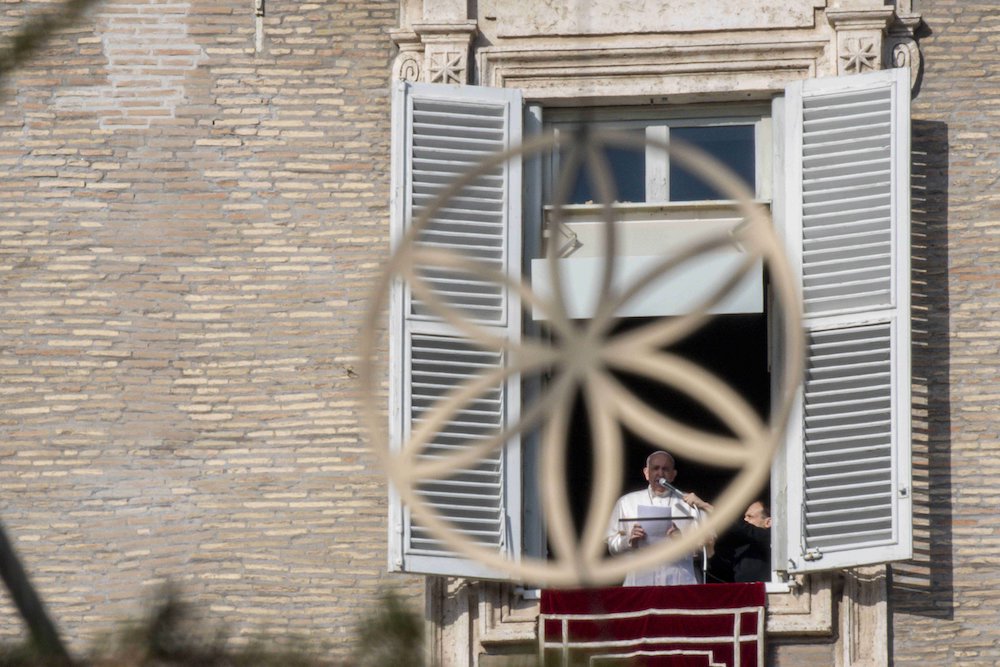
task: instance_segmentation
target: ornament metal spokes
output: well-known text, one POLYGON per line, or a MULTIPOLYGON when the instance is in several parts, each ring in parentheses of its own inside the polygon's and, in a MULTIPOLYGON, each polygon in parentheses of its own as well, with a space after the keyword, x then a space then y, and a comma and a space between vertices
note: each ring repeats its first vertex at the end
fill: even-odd
POLYGON ((455 551, 513 579, 536 585, 567 587, 612 584, 630 571, 685 557, 737 518, 768 479, 771 463, 789 415, 801 373, 803 347, 798 296, 787 261, 767 211, 732 173, 696 148, 592 128, 580 133, 543 135, 491 157, 450 185, 408 228, 377 283, 361 336, 363 414, 370 437, 401 499, 408 506, 413 520, 455 551), (420 245, 420 234, 438 212, 482 174, 511 160, 557 151, 567 156, 554 188, 555 205, 546 221, 550 241, 563 220, 563 206, 579 167, 585 165, 600 199, 604 253, 593 317, 579 324, 568 317, 555 243, 549 242, 546 254, 551 290, 543 297, 525 281, 463 254, 420 245), (616 289, 618 225, 611 174, 603 150, 607 146, 659 150, 732 200, 743 221, 733 230, 679 249, 657 262, 630 285, 616 289), (384 370, 374 352, 376 333, 393 281, 402 280, 426 308, 476 348, 500 353, 504 362, 444 394, 413 427, 406 442, 390 443, 378 390, 384 370), (539 493, 552 557, 548 559, 509 556, 471 541, 421 498, 417 485, 469 468, 517 436, 540 430, 539 493), (696 530, 621 557, 606 558, 604 547, 607 522, 619 493, 624 463, 623 426, 654 445, 690 460, 738 471, 716 503, 716 509, 696 530), (765 423, 743 397, 712 373, 662 348, 689 336, 711 318, 709 311, 762 260, 767 265, 780 323, 780 390, 765 423), (681 316, 658 319, 622 334, 611 334, 619 311, 654 281, 704 253, 738 243, 747 259, 695 308, 681 316), (521 303, 524 311, 545 314, 548 335, 510 341, 446 301, 426 283, 420 267, 455 269, 496 284, 521 303), (471 402, 512 377, 549 376, 542 394, 522 411, 519 421, 450 453, 427 454, 427 447, 439 431, 471 402), (574 532, 565 473, 570 416, 578 393, 585 403, 592 436, 595 475, 584 526, 579 537, 574 532), (687 426, 655 410, 615 378, 614 370, 640 376, 686 395, 716 416, 733 435, 720 436, 687 426))

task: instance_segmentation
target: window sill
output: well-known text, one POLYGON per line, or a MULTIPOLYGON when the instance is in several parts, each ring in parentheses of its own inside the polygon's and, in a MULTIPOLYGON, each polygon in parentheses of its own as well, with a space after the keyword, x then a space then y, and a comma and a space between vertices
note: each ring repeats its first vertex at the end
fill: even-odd
POLYGON ((774 594, 789 593, 793 588, 786 582, 778 582, 772 581, 770 582, 765 582, 765 589, 767 594, 774 594))
POLYGON ((766 632, 772 636, 830 636, 833 631, 832 596, 832 575, 828 573, 810 575, 801 579, 801 583, 770 582, 767 586, 767 599, 766 632))
MULTIPOLYGON (((767 602, 767 633, 773 636, 829 636, 833 632, 832 617, 832 577, 828 574, 815 574, 803 578, 802 583, 766 582, 767 602)), ((518 587, 514 591, 515 597, 521 600, 534 602, 540 599, 540 589, 518 587)))
MULTIPOLYGON (((730 210, 740 203, 735 200, 722 199, 724 200, 706 200, 675 202, 613 202, 612 207, 623 214, 634 213, 662 213, 727 209, 730 210)), ((567 204, 560 207, 565 216, 587 216, 600 212, 604 207, 599 203, 586 203, 584 204, 567 204)), ((759 199, 752 199, 752 203, 769 206, 771 200, 759 199)), ((543 208, 548 214, 558 207, 547 205, 543 208)))

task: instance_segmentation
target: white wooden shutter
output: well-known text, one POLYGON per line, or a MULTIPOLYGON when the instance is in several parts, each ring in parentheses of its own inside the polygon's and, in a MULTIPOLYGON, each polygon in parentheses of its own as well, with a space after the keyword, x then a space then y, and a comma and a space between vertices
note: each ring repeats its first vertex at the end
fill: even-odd
POLYGON ((783 113, 785 181, 784 226, 788 247, 800 276, 807 341, 806 375, 797 411, 790 426, 785 456, 787 489, 776 496, 788 505, 777 513, 785 518, 785 543, 775 544, 777 569, 798 572, 847 567, 909 558, 912 554, 911 536, 910 379, 909 73, 902 68, 861 75, 802 81, 787 88, 783 113))
MULTIPOLYGON (((394 249, 408 228, 452 182, 475 169, 481 160, 521 142, 521 97, 519 91, 468 86, 398 83, 393 93, 393 146, 392 233, 394 249)), ((390 321, 390 436, 397 447, 440 398, 465 382, 505 363, 503 351, 483 348, 464 338, 424 303, 401 280, 394 285, 390 321)), ((468 184, 435 213, 414 243, 467 256, 496 270, 519 276, 521 259, 521 162, 515 159, 491 169, 468 184)), ((449 477, 419 484, 416 492, 460 533, 484 547, 513 557, 520 549, 520 443, 508 442, 505 447, 449 477)), ((469 273, 438 267, 421 267, 420 274, 438 298, 492 332, 516 340, 521 330, 520 303, 501 284, 469 273)), ((390 499, 390 570, 494 579, 498 574, 457 555, 414 520, 393 490, 390 499)), ((519 378, 513 377, 488 389, 457 412, 426 449, 423 456, 439 456, 465 448, 495 434, 518 418, 520 398, 519 378)))

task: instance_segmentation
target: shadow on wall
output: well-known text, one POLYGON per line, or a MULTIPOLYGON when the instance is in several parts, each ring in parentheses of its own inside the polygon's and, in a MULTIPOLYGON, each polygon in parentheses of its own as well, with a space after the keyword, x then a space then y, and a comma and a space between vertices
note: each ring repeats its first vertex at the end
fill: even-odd
POLYGON ((952 489, 949 392, 950 350, 949 338, 950 300, 948 289, 948 234, 947 229, 949 142, 947 123, 915 120, 912 126, 912 322, 913 333, 912 366, 913 388, 913 560, 892 565, 891 602, 893 612, 950 620, 954 613, 952 542, 952 489))

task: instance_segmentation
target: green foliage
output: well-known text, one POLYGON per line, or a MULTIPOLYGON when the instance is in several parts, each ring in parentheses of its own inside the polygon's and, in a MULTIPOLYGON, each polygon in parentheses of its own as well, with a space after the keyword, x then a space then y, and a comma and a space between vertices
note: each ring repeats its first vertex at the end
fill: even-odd
POLYGON ((53 663, 51 656, 47 656, 31 643, 27 643, 12 645, 0 645, 0 667, 57 667, 58 663, 53 663))
POLYGON ((227 633, 221 628, 199 618, 188 604, 182 601, 176 588, 168 584, 158 594, 159 601, 142 622, 125 627, 109 647, 99 651, 91 663, 95 667, 171 667, 175 666, 208 667, 317 667, 331 664, 314 657, 315 651, 304 645, 297 648, 282 649, 267 645, 262 640, 245 648, 231 648, 227 633))
POLYGON ((397 665, 401 667, 421 667, 425 664, 423 643, 424 625, 422 617, 407 607, 403 600, 395 593, 387 593, 382 596, 381 604, 377 610, 361 622, 357 631, 358 637, 352 664, 356 667, 382 667, 390 665, 397 665))
MULTIPOLYGON (((333 663, 317 658, 318 648, 302 640, 285 637, 292 645, 287 648, 274 646, 274 642, 257 641, 246 647, 232 647, 226 631, 198 617, 190 606, 181 600, 177 590, 169 585, 161 589, 148 615, 142 621, 127 623, 114 635, 97 644, 87 659, 63 663, 68 667, 332 667, 333 663)), ((27 643, 13 646, 0 646, 0 667, 62 667, 51 657, 27 643)))
MULTIPOLYGON (((323 650, 307 640, 287 637, 280 638, 288 647, 277 647, 274 640, 261 640, 246 647, 234 647, 223 629, 201 617, 189 604, 183 601, 175 587, 168 585, 160 589, 148 613, 141 620, 127 623, 92 649, 88 658, 71 663, 76 667, 331 667, 338 664, 316 657, 323 650)), ((425 663, 423 641, 424 619, 394 592, 383 595, 377 608, 359 621, 352 657, 346 664, 352 667, 423 667, 425 663)), ((28 644, 0 646, 0 667, 59 667, 48 657, 28 644)))

